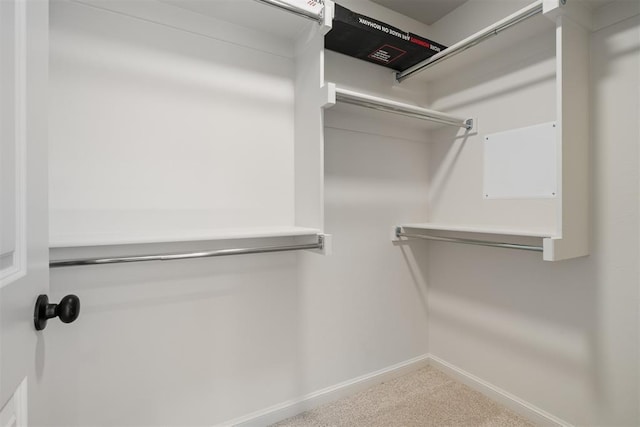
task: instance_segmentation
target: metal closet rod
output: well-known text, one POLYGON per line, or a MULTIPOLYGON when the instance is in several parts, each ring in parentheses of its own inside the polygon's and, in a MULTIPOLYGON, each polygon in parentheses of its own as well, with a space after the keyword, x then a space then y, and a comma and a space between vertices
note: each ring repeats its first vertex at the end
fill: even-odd
POLYGON ((277 0, 254 0, 264 4, 278 8, 294 14, 300 16, 319 22, 323 21, 324 9, 318 14, 316 14, 307 10, 296 7, 283 1, 277 0))
POLYGON ((425 108, 410 105, 390 100, 336 87, 335 91, 336 95, 336 101, 392 113, 435 122, 448 125, 469 129, 473 128, 473 120, 461 118, 425 108))
POLYGON ((401 72, 396 73, 396 78, 399 83, 417 73, 425 70, 474 46, 505 30, 542 12, 543 10, 543 0, 537 0, 537 1, 494 24, 451 46, 443 50, 437 54, 401 72))
POLYGON ((207 251, 166 254, 138 255, 116 257, 88 258, 70 259, 51 261, 48 267, 53 268, 77 266, 97 265, 127 263, 137 262, 181 260, 190 259, 215 257, 237 255, 254 254, 303 250, 322 250, 324 247, 324 235, 318 235, 316 243, 282 246, 277 246, 250 248, 242 248, 222 249, 207 251))
POLYGON ((543 246, 526 245, 509 243, 499 242, 495 242, 472 239, 452 238, 442 237, 408 233, 404 233, 401 228, 396 228, 396 237, 401 238, 401 237, 408 238, 415 238, 427 240, 466 244, 473 245, 493 247, 539 252, 543 252, 543 246))

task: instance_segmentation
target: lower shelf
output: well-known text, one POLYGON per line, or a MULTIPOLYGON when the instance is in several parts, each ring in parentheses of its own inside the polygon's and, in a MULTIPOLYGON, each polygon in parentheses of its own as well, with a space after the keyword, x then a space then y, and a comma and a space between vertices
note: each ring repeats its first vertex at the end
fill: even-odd
POLYGON ((200 233, 193 232, 177 235, 131 236, 115 238, 112 234, 109 239, 91 240, 87 238, 80 242, 68 241, 66 246, 50 246, 50 268, 162 261, 184 260, 238 255, 257 254, 306 250, 329 256, 331 248, 331 236, 323 234, 318 230, 300 227, 264 227, 254 228, 210 230, 200 233))
POLYGON ((409 229, 432 230, 470 233, 489 234, 502 235, 547 238, 554 237, 555 233, 547 230, 543 230, 504 228, 491 227, 472 225, 459 225, 435 223, 415 223, 411 224, 403 224, 402 227, 409 229))
POLYGON ((80 235, 59 235, 51 238, 49 246, 53 248, 64 248, 98 246, 106 246, 140 244, 161 243, 207 241, 278 237, 291 237, 316 235, 322 233, 318 229, 290 226, 278 226, 276 227, 261 227, 231 228, 200 230, 192 230, 181 232, 162 232, 152 233, 148 232, 119 234, 111 233, 84 233, 80 235))
POLYGON ((426 223, 417 223, 413 224, 405 224, 396 226, 393 231, 393 241, 404 241, 408 239, 419 239, 484 246, 530 251, 541 252, 545 261, 557 261, 585 256, 588 254, 572 250, 571 242, 568 242, 548 231, 538 230, 524 230, 475 226, 468 226, 426 223), (450 236, 446 232, 482 235, 510 236, 510 241, 503 241, 485 238, 450 236), (523 238, 527 242, 513 241, 515 236, 523 238), (533 243, 532 239, 537 239, 533 243))

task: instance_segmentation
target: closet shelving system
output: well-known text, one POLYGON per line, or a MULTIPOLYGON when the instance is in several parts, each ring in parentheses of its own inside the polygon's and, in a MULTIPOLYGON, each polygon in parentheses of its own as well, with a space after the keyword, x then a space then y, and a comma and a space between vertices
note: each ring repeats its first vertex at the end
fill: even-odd
MULTIPOLYGON (((476 133, 466 144, 481 144, 486 141, 484 165, 485 187, 489 181, 515 182, 507 197, 494 197, 485 190, 464 193, 456 203, 459 211, 467 212, 465 221, 422 221, 400 223, 393 227, 392 240, 398 243, 412 238, 541 252, 544 260, 553 261, 575 258, 588 255, 588 142, 588 34, 589 20, 588 13, 577 1, 567 0, 547 1, 539 0, 488 26, 420 63, 402 72, 394 73, 394 85, 401 85, 411 78, 426 84, 437 84, 494 56, 519 49, 521 44, 543 36, 555 35, 555 99, 545 100, 551 105, 555 104, 556 115, 552 121, 516 129, 506 123, 506 133, 481 134, 473 106, 461 117, 341 88, 339 83, 327 83, 326 107, 344 102, 459 127, 469 135, 476 133), (500 224, 500 218, 508 220, 528 203, 539 203, 542 198, 552 212, 552 221, 538 220, 534 214, 529 217, 530 224, 500 224), (513 162, 532 173, 509 170, 504 164, 513 162), (487 155, 489 140, 503 141, 487 155), (496 209, 484 209, 492 203, 500 204, 502 212, 495 216, 496 209), (527 142, 519 153, 519 145, 507 145, 522 140, 527 142), (541 195, 539 185, 547 185, 541 195), (534 187, 538 194, 529 194, 534 187), (508 35, 498 36, 506 29, 508 35)), ((477 157, 477 163, 483 164, 483 157, 477 157)), ((487 116, 478 119, 481 125, 487 116)), ((527 108, 523 105, 509 108, 527 108)))
POLYGON ((52 94, 50 232, 51 267, 59 267, 186 259, 245 254, 302 250, 330 253, 330 237, 323 233, 322 119, 316 96, 322 80, 323 40, 332 23, 331 3, 269 0, 200 1, 196 0, 153 0, 149 1, 71 0, 51 4, 51 52, 50 69, 52 94))
MULTIPOLYGON (((324 122, 322 110, 339 103, 346 103, 459 128, 461 132, 479 135, 478 121, 474 115, 451 114, 353 89, 346 84, 325 81, 324 35, 331 29, 334 5, 331 0, 298 6, 293 1, 271 0, 239 0, 232 2, 202 2, 195 0, 157 0, 146 2, 112 2, 100 0, 76 0, 56 6, 61 28, 70 22, 89 22, 107 13, 115 26, 122 25, 126 35, 131 21, 161 28, 161 37, 171 38, 178 34, 187 42, 189 37, 241 47, 233 55, 231 66, 249 66, 251 75, 269 83, 270 73, 281 73, 291 90, 279 119, 290 139, 285 163, 295 183, 288 197, 289 211, 275 214, 277 226, 273 226, 258 212, 246 223, 226 221, 224 228, 194 229, 172 229, 147 233, 131 233, 137 223, 128 224, 124 232, 101 229, 100 222, 83 216, 97 208, 77 194, 58 196, 54 191, 52 207, 61 206, 59 220, 53 220, 51 247, 62 251, 50 265, 58 266, 179 259, 303 249, 315 249, 327 254, 331 237, 324 234, 324 122), (254 239, 290 237, 286 245, 231 248, 164 254, 78 258, 64 259, 64 248, 82 248, 143 243, 254 239), (264 69, 260 52, 266 52, 271 59, 264 69)), ((553 196, 554 226, 511 227, 484 221, 452 224, 436 222, 398 223, 393 229, 393 240, 400 241, 417 238, 540 251, 545 260, 555 261, 588 255, 588 183, 587 166, 588 124, 587 69, 588 47, 584 16, 576 1, 539 0, 402 73, 394 73, 389 86, 402 86, 405 80, 419 78, 427 82, 450 75, 492 52, 506 48, 541 32, 555 32, 555 95, 556 117, 553 123, 553 160, 556 187, 553 196), (503 241, 497 236, 524 238, 528 243, 503 241), (493 37, 507 28, 511 35, 507 38, 493 37), (441 235, 437 232, 464 233, 463 237, 441 235), (531 238, 540 239, 543 244, 529 244, 531 238)), ((279 146, 283 127, 277 128, 272 135, 265 129, 258 144, 279 146)), ((231 204, 256 197, 255 190, 240 194, 235 190, 221 194, 231 204)), ((243 126, 260 116, 264 110, 240 106, 243 126)), ((223 160, 228 165, 245 161, 247 146, 223 160)), ((113 212, 126 212, 128 203, 110 194, 113 212)), ((60 168, 69 168, 69 159, 54 159, 60 168)), ((64 30, 60 45, 75 42, 64 30)), ((197 191, 207 194, 209 182, 203 182, 197 191)), ((64 130, 53 138, 62 141, 68 136, 64 130)), ((240 84, 232 79, 220 84, 231 86, 240 84)), ((63 151, 74 149, 68 142, 63 151)))

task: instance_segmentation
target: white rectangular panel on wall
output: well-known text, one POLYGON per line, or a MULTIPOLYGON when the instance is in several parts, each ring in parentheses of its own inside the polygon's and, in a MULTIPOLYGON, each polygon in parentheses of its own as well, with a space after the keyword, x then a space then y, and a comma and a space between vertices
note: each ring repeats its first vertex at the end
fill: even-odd
POLYGON ((555 198, 557 194, 557 152, 556 148, 557 142, 555 121, 542 124, 486 135, 484 139, 484 198, 488 199, 533 198, 555 198))

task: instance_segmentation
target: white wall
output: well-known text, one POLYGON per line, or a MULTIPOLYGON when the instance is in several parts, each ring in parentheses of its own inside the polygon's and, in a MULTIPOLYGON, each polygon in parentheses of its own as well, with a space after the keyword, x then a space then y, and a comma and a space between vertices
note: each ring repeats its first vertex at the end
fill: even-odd
MULTIPOLYGON (((219 229, 294 225, 293 139, 295 66, 293 57, 243 45, 246 30, 229 25, 227 39, 187 31, 73 2, 57 1, 52 4, 51 17, 50 198, 50 232, 53 242, 80 241, 93 234, 106 240, 111 236, 153 235, 219 229)), ((284 43, 274 37, 274 51, 284 43)), ((147 7, 152 11, 160 9, 151 2, 147 7)), ((174 8, 174 14, 191 13, 174 8)), ((217 27, 217 21, 204 22, 217 27)))
MULTIPOLYGON (((595 21, 602 23, 617 7, 623 20, 599 29, 591 35, 591 167, 592 251, 589 257, 556 263, 544 263, 538 255, 505 250, 436 243, 429 244, 428 257, 422 268, 428 282, 429 342, 430 353, 491 383, 568 422, 580 425, 637 425, 640 421, 638 413, 638 320, 639 196, 639 132, 637 121, 640 115, 638 89, 640 74, 640 20, 638 16, 630 17, 630 2, 618 1, 595 12, 595 21)), ((436 33, 467 35, 468 29, 460 23, 492 18, 478 10, 478 2, 469 2, 435 25, 436 33)), ((449 93, 445 102, 459 101, 468 95, 462 91, 449 93)), ((530 109, 512 103, 501 108, 530 109)), ((494 115, 499 116, 506 112, 494 106, 494 115)), ((505 15, 496 8, 494 19, 505 15)), ((479 102, 486 108, 491 99, 479 102)), ((497 97, 508 101, 508 93, 497 97)), ((501 2, 488 2, 492 7, 501 2)))

